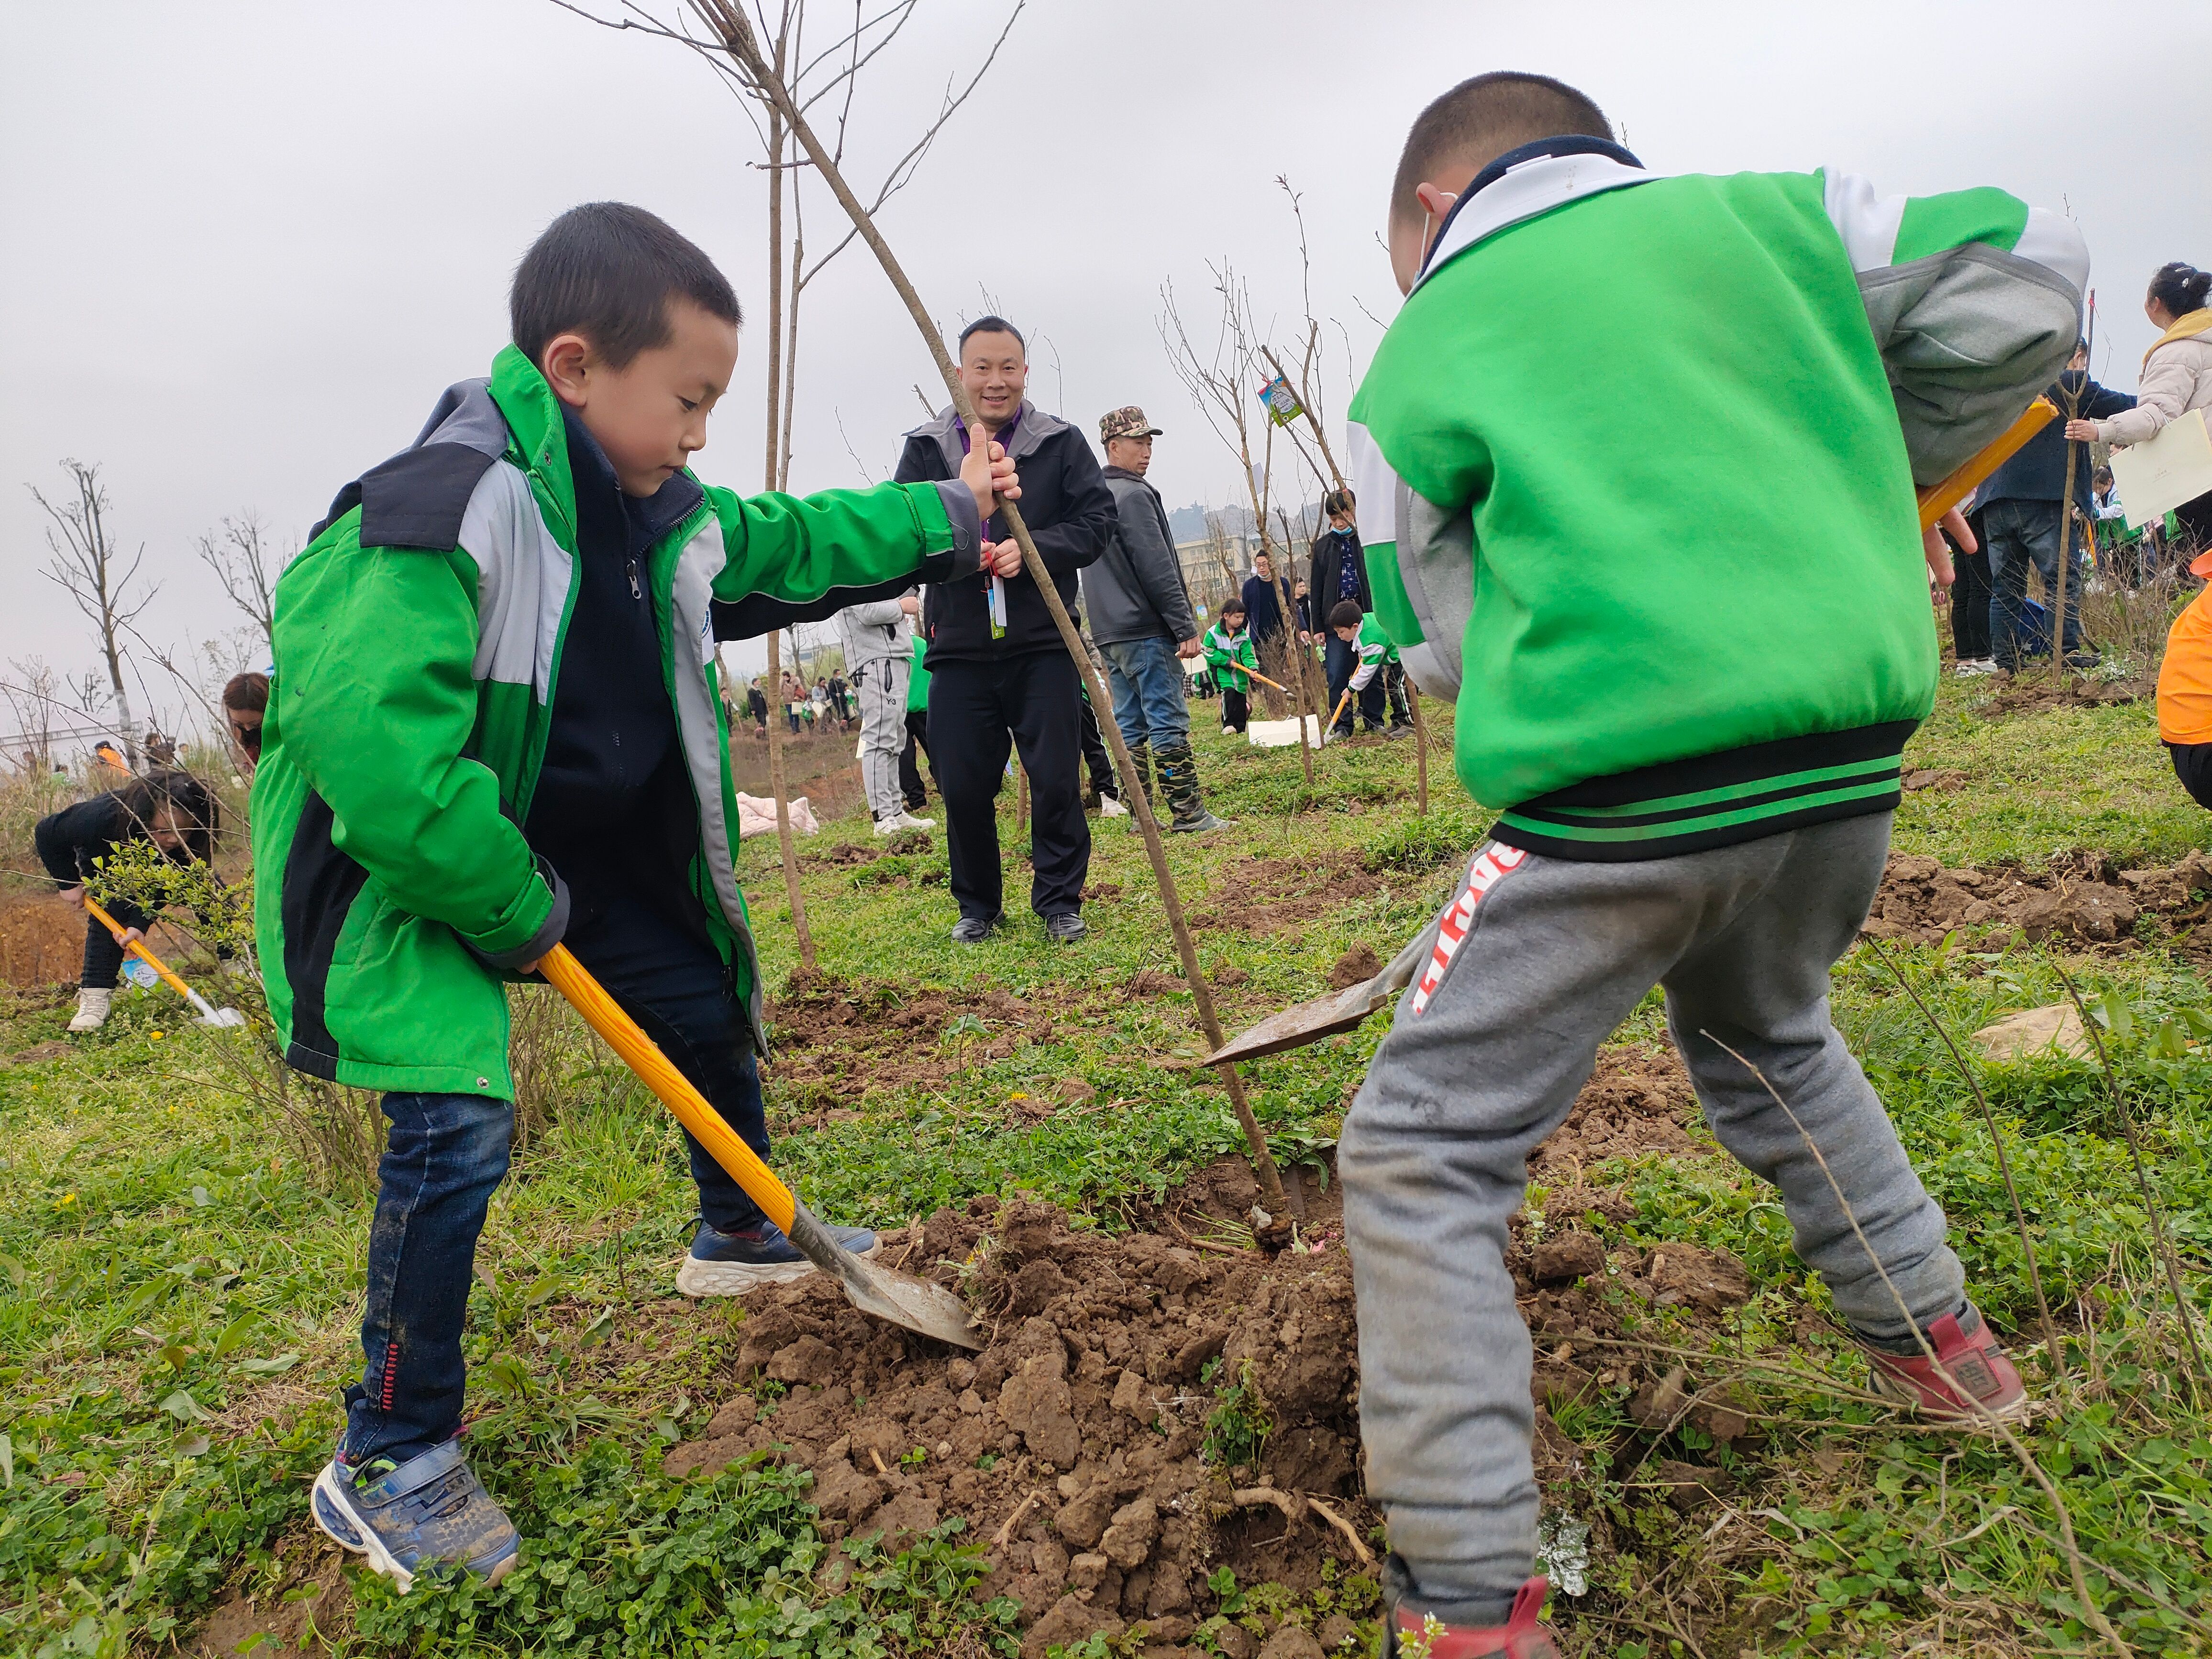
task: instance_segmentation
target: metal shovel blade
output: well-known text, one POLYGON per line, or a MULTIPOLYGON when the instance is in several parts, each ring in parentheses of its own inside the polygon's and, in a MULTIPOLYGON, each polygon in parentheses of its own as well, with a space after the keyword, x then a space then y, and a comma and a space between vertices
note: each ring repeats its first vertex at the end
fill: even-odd
POLYGON ((854 1306, 887 1322, 944 1342, 977 1352, 987 1345, 965 1304, 949 1291, 921 1279, 885 1268, 839 1247, 833 1237, 804 1205, 794 1201, 793 1220, 787 1236, 820 1270, 838 1279, 854 1306))
POLYGON ((1394 1000, 1413 979, 1415 969, 1433 948, 1437 926, 1434 921, 1380 972, 1365 981, 1279 1012, 1238 1035, 1200 1063, 1206 1066, 1250 1060, 1308 1044, 1355 1027, 1394 1000))

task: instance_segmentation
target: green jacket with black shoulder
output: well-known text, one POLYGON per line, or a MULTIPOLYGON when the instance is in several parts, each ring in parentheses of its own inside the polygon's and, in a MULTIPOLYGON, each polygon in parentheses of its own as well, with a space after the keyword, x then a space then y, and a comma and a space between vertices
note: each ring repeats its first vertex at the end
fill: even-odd
MULTIPOLYGON (((489 377, 450 387, 414 444, 347 487, 275 590, 274 671, 252 798, 257 935, 270 1012, 289 1064, 311 1074, 366 1089, 512 1096, 503 981, 557 941, 567 922, 566 890, 525 842, 575 591, 575 499, 560 405, 538 372, 511 346, 496 357, 489 377)), ((714 647, 979 568, 981 530, 972 496, 957 483, 744 498, 684 472, 697 502, 645 556, 665 678, 698 823, 688 887, 759 1033, 760 968, 735 867, 739 834, 714 647)))

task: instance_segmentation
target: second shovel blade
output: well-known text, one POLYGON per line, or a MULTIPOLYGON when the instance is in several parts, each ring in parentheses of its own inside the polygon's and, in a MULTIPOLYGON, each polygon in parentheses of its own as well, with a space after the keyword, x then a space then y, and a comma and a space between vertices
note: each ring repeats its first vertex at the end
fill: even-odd
POLYGON ((1395 996, 1401 986, 1389 985, 1387 972, 1363 983, 1277 1012, 1237 1036, 1200 1063, 1208 1066, 1254 1059, 1307 1044, 1356 1027, 1395 996))

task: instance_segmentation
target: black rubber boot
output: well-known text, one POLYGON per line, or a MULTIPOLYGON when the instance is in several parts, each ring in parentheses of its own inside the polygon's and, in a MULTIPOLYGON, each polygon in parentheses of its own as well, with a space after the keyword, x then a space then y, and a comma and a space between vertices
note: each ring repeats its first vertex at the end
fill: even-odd
POLYGON ((1224 827, 1223 821, 1208 812, 1200 796, 1194 755, 1187 742, 1161 749, 1158 757, 1161 787, 1172 812, 1170 828, 1178 832, 1201 833, 1224 827))

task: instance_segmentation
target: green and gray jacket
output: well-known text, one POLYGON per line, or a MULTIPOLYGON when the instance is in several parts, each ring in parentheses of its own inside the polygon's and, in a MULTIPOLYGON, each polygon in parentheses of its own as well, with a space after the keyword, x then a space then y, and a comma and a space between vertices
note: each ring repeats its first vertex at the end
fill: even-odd
MULTIPOLYGON (((489 377, 448 390, 414 445, 349 485, 276 588, 273 678, 252 800, 257 933, 270 1006, 289 1063, 314 1075, 369 1089, 512 1095, 502 977, 558 940, 568 920, 565 890, 533 856, 523 834, 544 750, 574 589, 574 498, 560 405, 536 369, 512 346, 500 352, 489 377)), ((683 474, 697 502, 645 556, 666 682, 698 815, 690 891, 759 1030, 760 972, 734 864, 739 842, 714 646, 980 568, 981 527, 972 495, 955 483, 745 499, 683 474)))
POLYGON ((1224 689, 1242 693, 1250 690, 1246 671, 1257 672, 1257 661, 1249 629, 1233 635, 1218 623, 1209 627, 1201 641, 1202 653, 1224 689))
POLYGON ((2002 431, 2061 368, 2074 344, 2088 260, 2073 225, 1994 189, 1880 200, 1862 179, 1834 173, 1656 178, 1614 145, 1549 140, 1502 156, 1459 199, 1354 398, 1350 437, 1376 611, 1424 691, 1457 697, 1456 769, 1467 789, 1504 814, 1491 833, 1508 844, 1564 858, 1631 860, 1670 855, 1894 805, 1902 745, 1931 707, 1937 665, 1914 498, 2002 431))

